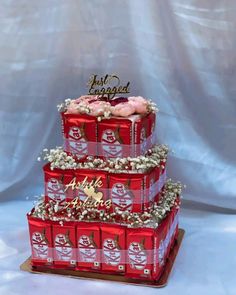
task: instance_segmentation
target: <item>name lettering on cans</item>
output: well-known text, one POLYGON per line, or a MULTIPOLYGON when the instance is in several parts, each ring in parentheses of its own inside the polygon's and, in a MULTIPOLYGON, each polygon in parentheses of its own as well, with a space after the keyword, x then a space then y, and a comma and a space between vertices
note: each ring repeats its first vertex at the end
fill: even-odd
POLYGON ((65 193, 70 187, 72 190, 81 189, 86 189, 84 188, 90 189, 91 187, 95 189, 95 188, 99 188, 103 186, 103 184, 101 180, 101 177, 99 177, 96 179, 94 178, 93 180, 89 181, 88 182, 88 177, 86 176, 83 181, 80 181, 76 182, 76 177, 73 178, 69 183, 65 185, 65 193))
POLYGON ((72 205, 73 208, 91 208, 104 207, 108 209, 111 207, 112 200, 108 200, 104 201, 103 198, 103 192, 99 191, 96 190, 104 185, 103 184, 101 180, 101 177, 95 178, 91 181, 88 181, 88 177, 86 176, 83 181, 76 181, 76 177, 73 178, 69 183, 65 185, 65 192, 70 188, 73 190, 83 191, 86 197, 82 202, 79 197, 75 197, 71 202, 67 202, 66 208, 70 207, 72 205))

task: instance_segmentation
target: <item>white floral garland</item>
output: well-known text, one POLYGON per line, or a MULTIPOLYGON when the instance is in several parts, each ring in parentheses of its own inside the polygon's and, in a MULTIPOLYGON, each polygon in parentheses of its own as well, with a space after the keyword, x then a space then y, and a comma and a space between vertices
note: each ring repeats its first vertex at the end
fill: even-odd
POLYGON ((45 220, 60 221, 61 226, 66 221, 86 221, 91 222, 96 221, 118 223, 124 225, 128 227, 146 227, 157 228, 161 222, 175 205, 178 209, 179 205, 178 197, 179 199, 181 196, 183 185, 179 182, 174 183, 169 179, 166 183, 161 195, 160 200, 149 207, 142 213, 134 213, 127 211, 122 211, 117 208, 115 212, 111 213, 106 212, 95 208, 84 208, 81 212, 77 212, 67 206, 67 202, 64 203, 64 208, 59 208, 59 204, 52 201, 46 203, 42 197, 36 204, 33 211, 28 214, 33 215, 31 216, 45 220), (56 214, 59 212, 63 212, 62 216, 56 214), (121 221, 117 222, 117 217, 121 221))
POLYGON ((80 169, 86 168, 102 170, 115 173, 143 173, 154 167, 160 167, 164 169, 163 163, 167 162, 167 157, 169 149, 167 145, 155 145, 153 148, 148 150, 145 155, 135 157, 119 158, 103 160, 103 159, 91 156, 88 156, 86 162, 80 162, 64 151, 62 147, 57 147, 53 149, 44 149, 41 157, 38 158, 38 162, 42 159, 50 162, 50 166, 52 170, 58 168, 63 170, 68 169, 80 169))

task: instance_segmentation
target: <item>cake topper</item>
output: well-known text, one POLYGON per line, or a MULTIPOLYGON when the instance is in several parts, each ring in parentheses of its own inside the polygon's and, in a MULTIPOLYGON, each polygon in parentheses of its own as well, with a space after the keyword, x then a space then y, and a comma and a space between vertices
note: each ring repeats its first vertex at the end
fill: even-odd
POLYGON ((128 83, 124 85, 121 84, 120 79, 117 75, 113 74, 109 75, 108 73, 104 76, 99 77, 98 75, 94 74, 89 78, 89 80, 87 84, 89 88, 88 96, 89 95, 96 95, 100 96, 109 100, 113 99, 117 94, 126 94, 131 92, 129 90, 130 82, 126 82, 128 83))

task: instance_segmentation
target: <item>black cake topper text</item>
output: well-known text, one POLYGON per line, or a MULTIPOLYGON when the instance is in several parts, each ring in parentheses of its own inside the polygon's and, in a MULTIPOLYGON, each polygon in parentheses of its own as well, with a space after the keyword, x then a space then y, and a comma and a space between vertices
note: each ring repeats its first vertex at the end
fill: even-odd
POLYGON ((98 77, 98 75, 93 74, 89 79, 88 83, 89 91, 88 95, 97 95, 103 97, 107 97, 108 100, 113 98, 118 94, 125 94, 130 93, 129 88, 130 82, 126 82, 128 83, 126 85, 122 85, 118 76, 113 74, 111 75, 107 74, 104 76, 98 77))

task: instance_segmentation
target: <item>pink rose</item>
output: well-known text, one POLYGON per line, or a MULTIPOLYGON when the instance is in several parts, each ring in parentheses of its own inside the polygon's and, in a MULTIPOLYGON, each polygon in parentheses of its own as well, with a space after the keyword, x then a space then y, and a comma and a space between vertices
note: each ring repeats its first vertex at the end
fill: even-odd
POLYGON ((78 109, 78 105, 73 99, 67 107, 67 109, 66 113, 69 114, 74 114, 79 113, 78 109))
POLYGON ((121 103, 128 102, 128 98, 122 97, 114 97, 113 99, 108 102, 112 105, 110 106, 116 106, 116 105, 121 103))
POLYGON ((66 114, 77 114, 82 113, 80 114, 86 113, 86 111, 88 104, 84 101, 79 102, 81 103, 76 102, 76 100, 72 100, 68 106, 67 105, 67 109, 66 114))
POLYGON ((111 111, 114 116, 128 117, 129 116, 135 113, 135 109, 131 104, 127 103, 123 102, 125 103, 120 103, 113 107, 111 107, 111 111))
POLYGON ((88 104, 98 100, 98 96, 94 95, 84 95, 74 100, 74 101, 79 104, 82 102, 86 104, 88 104))
POLYGON ((135 108, 135 112, 139 114, 143 114, 147 113, 147 107, 148 103, 147 100, 140 96, 136 96, 138 97, 129 97, 128 99, 128 103, 134 107, 135 108))
POLYGON ((102 101, 96 100, 98 101, 95 101, 89 104, 90 114, 91 115, 96 116, 100 116, 104 114, 104 112, 109 110, 110 108, 110 104, 108 102, 102 101))

